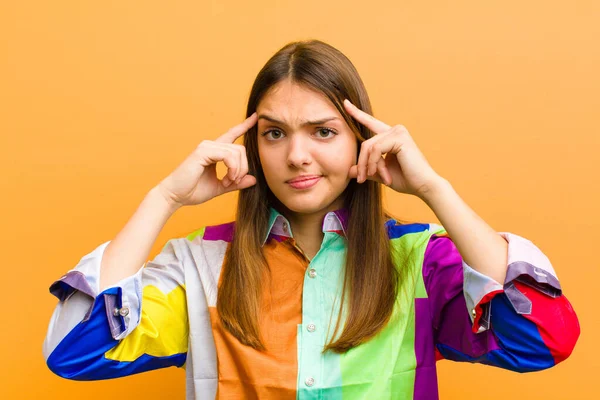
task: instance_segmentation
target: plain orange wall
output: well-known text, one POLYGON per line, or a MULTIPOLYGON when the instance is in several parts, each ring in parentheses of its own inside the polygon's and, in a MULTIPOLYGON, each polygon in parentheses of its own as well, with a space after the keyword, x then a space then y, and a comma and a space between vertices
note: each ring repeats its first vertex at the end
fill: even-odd
MULTIPOLYGON (((2 324, 0 346, 0 399, 72 398, 103 399, 112 396, 149 399, 184 398, 184 371, 173 368, 110 381, 75 382, 56 377, 45 366, 41 348, 55 300, 47 287, 102 242, 112 239, 128 220, 148 190, 172 171, 202 139, 213 139, 243 119, 249 89, 259 69, 274 52, 291 40, 318 38, 336 46, 352 60, 366 83, 377 117, 391 124, 405 124, 437 172, 449 179, 466 201, 496 230, 513 232, 530 239, 548 254, 581 321, 582 334, 572 356, 558 367, 537 373, 519 374, 484 366, 445 361, 438 363, 441 399, 593 399, 600 391, 598 342, 600 326, 595 295, 600 284, 598 262, 599 206, 600 14, 599 2, 481 1, 299 1, 119 1, 83 2, 79 0, 51 2, 20 0, 0 5, 0 164, 2 168, 2 324)), ((199 227, 232 220, 236 194, 230 194, 208 203, 176 212, 153 246, 152 258, 167 240, 199 227)), ((388 209, 408 220, 436 222, 431 210, 414 198, 387 192, 388 209)))

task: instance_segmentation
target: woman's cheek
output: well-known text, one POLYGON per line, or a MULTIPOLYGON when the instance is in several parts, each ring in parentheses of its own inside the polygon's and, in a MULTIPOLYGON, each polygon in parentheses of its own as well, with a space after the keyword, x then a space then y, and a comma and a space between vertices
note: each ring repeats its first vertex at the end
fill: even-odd
POLYGON ((277 173, 277 169, 273 158, 268 156, 266 153, 262 159, 262 165, 265 176, 274 177, 277 173))

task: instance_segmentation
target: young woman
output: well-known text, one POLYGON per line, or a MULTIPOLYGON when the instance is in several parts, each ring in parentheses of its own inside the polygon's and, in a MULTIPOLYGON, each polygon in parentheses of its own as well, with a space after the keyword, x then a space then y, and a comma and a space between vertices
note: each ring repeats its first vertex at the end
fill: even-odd
POLYGON ((284 399, 437 399, 436 361, 442 358, 486 364, 520 372, 536 371, 554 366, 570 355, 580 333, 577 317, 562 291, 554 270, 546 256, 529 241, 512 233, 497 233, 463 202, 450 183, 432 169, 404 126, 387 124, 373 117, 366 90, 352 63, 337 49, 317 40, 288 43, 267 62, 254 81, 247 107, 246 120, 213 141, 204 140, 177 169, 151 190, 116 239, 100 245, 49 288, 59 298, 43 347, 49 368, 62 377, 79 380, 108 379, 170 366, 186 367, 187 398, 284 399), (186 237, 169 240, 155 260, 146 262, 154 241, 169 217, 180 207, 197 205, 234 190, 240 190, 236 222, 200 228, 186 237), (382 209, 382 184, 402 193, 418 196, 432 209, 442 224, 400 224, 382 209), (220 180, 216 174, 215 163, 226 164, 228 173, 220 180), (244 146, 233 143, 243 135, 244 146))

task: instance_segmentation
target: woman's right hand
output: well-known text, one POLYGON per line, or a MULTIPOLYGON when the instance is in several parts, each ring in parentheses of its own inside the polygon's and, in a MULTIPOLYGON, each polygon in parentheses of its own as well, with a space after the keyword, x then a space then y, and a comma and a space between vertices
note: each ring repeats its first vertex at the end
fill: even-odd
POLYGON ((172 173, 159 183, 158 188, 168 201, 176 205, 198 205, 227 192, 248 188, 256 183, 256 178, 248 173, 248 164, 245 146, 234 144, 234 141, 248 131, 257 121, 257 114, 254 113, 239 125, 235 126, 214 141, 204 140, 196 148, 172 173), (216 164, 220 160, 227 166, 227 172, 223 179, 219 180, 216 173, 216 164))

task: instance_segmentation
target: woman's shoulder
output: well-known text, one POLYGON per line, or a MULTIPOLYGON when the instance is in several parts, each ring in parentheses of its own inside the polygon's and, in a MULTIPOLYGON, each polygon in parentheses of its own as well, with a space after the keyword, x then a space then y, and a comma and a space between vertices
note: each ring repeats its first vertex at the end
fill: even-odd
POLYGON ((184 238, 191 242, 206 241, 223 241, 228 243, 232 241, 235 227, 235 220, 230 222, 222 223, 223 224, 204 226, 199 228, 186 235, 184 238))
POLYGON ((399 221, 390 217, 385 224, 388 236, 391 240, 403 239, 405 240, 415 238, 429 237, 433 235, 446 235, 445 229, 440 225, 436 223, 416 222, 407 222, 399 221))

